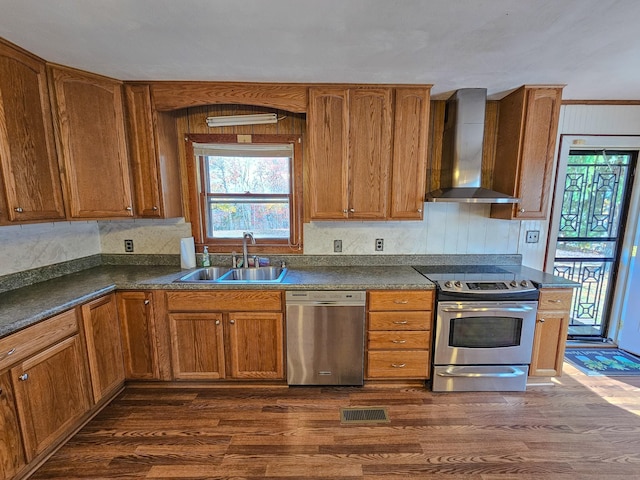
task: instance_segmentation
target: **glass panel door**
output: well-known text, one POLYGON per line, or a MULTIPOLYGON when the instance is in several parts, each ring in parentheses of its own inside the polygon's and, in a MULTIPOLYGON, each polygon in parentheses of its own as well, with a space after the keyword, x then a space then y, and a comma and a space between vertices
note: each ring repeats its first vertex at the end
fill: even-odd
POLYGON ((568 337, 603 337, 607 328, 611 299, 620 253, 620 246, 623 236, 631 185, 630 180, 636 160, 636 152, 606 151, 570 151, 564 183, 564 190, 554 264, 554 273, 582 284, 574 296, 568 337))

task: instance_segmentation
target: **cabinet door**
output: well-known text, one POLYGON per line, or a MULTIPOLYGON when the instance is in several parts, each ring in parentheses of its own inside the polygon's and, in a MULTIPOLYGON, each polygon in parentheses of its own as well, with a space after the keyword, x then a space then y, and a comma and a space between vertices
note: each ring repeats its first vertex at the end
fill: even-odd
POLYGON ((283 315, 279 313, 241 312, 229 313, 229 340, 230 370, 232 378, 271 379, 284 379, 284 354, 283 315))
POLYGON ((397 88, 395 95, 393 149, 391 192, 391 199, 389 213, 390 219, 403 219, 418 220, 423 218, 423 210, 425 193, 427 150, 430 100, 430 90, 426 88, 397 88))
POLYGON ((117 313, 115 294, 110 294, 82 306, 82 317, 86 340, 89 365, 94 402, 96 403, 123 385, 125 376, 123 361, 122 346, 120 334, 120 326, 117 313))
POLYGON ((356 219, 385 219, 387 215, 387 208, 389 193, 389 180, 391 164, 392 104, 392 90, 388 88, 370 89, 350 89, 349 94, 349 147, 348 151, 349 167, 349 195, 348 199, 349 217, 356 219))
POLYGON ((0 480, 11 479, 25 463, 24 451, 20 434, 12 387, 10 379, 9 372, 0 373, 0 480))
POLYGON ((53 90, 55 94, 54 108, 60 155, 64 169, 64 181, 68 214, 74 218, 132 217, 133 213, 130 178, 125 137, 121 82, 60 67, 53 67, 51 71, 53 90))
POLYGON ((222 318, 222 313, 170 313, 169 315, 173 370, 175 379, 198 380, 221 379, 225 378, 224 344, 222 318))
POLYGON ((558 311, 538 311, 529 376, 560 376, 562 371, 569 318, 568 312, 558 311))
POLYGON ((136 211, 139 216, 152 217, 163 217, 160 185, 157 164, 157 154, 154 135, 150 89, 149 85, 125 85, 125 93, 130 143, 131 160, 136 206, 136 211))
POLYGON ((546 219, 551 185, 551 174, 553 170, 555 147, 561 102, 562 87, 522 87, 500 101, 499 123, 493 188, 501 192, 516 196, 521 200, 515 204, 493 204, 491 210, 491 216, 496 218, 517 219, 546 219))
POLYGON ((59 171, 56 154, 45 66, 43 62, 0 41, 0 181, 4 186, 4 195, 0 194, 0 223, 12 222, 63 219, 65 215, 63 205, 59 171))
POLYGON ((82 344, 79 335, 75 335, 58 343, 11 369, 11 373, 24 443, 27 460, 31 461, 34 457, 56 442, 74 428, 76 423, 90 408, 90 395, 87 383, 82 344))
POLYGON ((117 294, 118 300, 118 310, 121 328, 126 378, 140 380, 160 379, 158 364, 158 354, 155 341, 156 337, 152 296, 151 292, 121 292, 117 294))
POLYGON ((348 187, 348 130, 349 126, 348 113, 348 90, 340 88, 309 88, 309 104, 308 127, 310 151, 309 172, 309 184, 308 189, 310 201, 310 213, 311 219, 343 219, 348 218, 348 201, 347 197, 348 187))

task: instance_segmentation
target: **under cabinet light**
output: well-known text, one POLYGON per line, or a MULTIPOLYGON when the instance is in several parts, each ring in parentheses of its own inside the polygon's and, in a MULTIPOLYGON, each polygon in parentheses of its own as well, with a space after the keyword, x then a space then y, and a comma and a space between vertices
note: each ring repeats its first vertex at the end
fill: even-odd
POLYGON ((273 113, 274 114, 254 114, 248 115, 226 116, 207 117, 206 122, 209 127, 216 127, 259 124, 270 124, 278 122, 277 114, 273 113))

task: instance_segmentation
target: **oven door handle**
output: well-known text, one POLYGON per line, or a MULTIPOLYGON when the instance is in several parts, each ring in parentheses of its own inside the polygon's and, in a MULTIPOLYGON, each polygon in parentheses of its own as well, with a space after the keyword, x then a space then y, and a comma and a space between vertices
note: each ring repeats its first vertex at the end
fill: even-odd
POLYGON ((485 312, 489 311, 504 312, 530 312, 534 310, 533 307, 525 306, 520 307, 481 307, 477 308, 467 307, 461 307, 457 308, 453 307, 445 307, 441 308, 442 311, 447 312, 485 312))
POLYGON ((445 377, 457 377, 480 378, 512 378, 521 376, 525 374, 524 370, 519 370, 512 367, 510 372, 481 373, 475 372, 457 373, 452 371, 446 370, 446 371, 437 373, 438 376, 445 377))

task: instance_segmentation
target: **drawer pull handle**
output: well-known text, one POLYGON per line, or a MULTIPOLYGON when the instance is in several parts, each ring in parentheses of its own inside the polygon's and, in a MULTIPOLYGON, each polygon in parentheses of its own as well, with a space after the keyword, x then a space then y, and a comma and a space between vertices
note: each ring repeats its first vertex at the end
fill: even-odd
POLYGON ((4 354, 0 356, 0 358, 4 359, 5 358, 9 356, 10 356, 15 353, 16 349, 15 347, 13 348, 4 354))
POLYGON ((394 300, 394 304, 408 304, 409 302, 409 300, 405 300, 407 299, 403 300, 394 300))
POLYGON ((404 363, 400 364, 392 364, 392 367, 395 368, 403 368, 407 365, 404 363))
POLYGON ((408 324, 408 321, 406 320, 402 320, 404 321, 395 321, 392 323, 399 325, 404 325, 408 324))
POLYGON ((551 300, 546 300, 550 303, 560 303, 563 301, 556 299, 549 299, 551 300))
POLYGON ((26 381, 28 378, 28 374, 26 373, 24 373, 18 377, 20 381, 26 381))
POLYGON ((397 344, 402 344, 406 343, 406 340, 392 340, 392 343, 397 344))

